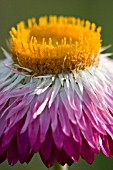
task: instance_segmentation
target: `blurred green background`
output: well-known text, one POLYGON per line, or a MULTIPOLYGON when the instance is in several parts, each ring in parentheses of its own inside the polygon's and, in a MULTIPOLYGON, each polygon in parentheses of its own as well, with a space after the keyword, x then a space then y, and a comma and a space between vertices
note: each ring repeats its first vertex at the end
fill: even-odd
MULTIPOLYGON (((113 0, 0 0, 0 46, 1 46, 7 49, 6 42, 6 41, 9 37, 9 31, 12 26, 16 26, 16 25, 19 21, 23 20, 27 21, 27 18, 35 17, 37 18, 43 15, 57 15, 72 16, 79 17, 83 19, 87 19, 97 24, 102 26, 102 43, 104 46, 109 44, 113 44, 113 0)), ((101 154, 97 156, 96 155, 94 163, 91 165, 86 164, 85 161, 81 160, 77 164, 73 164, 70 168, 70 170, 107 170, 112 170, 113 164, 113 158, 108 159, 102 154, 101 154)), ((25 170, 47 170, 47 169, 43 164, 40 159, 39 156, 36 155, 32 160, 29 165, 24 164, 20 166, 19 162, 15 167, 10 167, 7 162, 6 162, 1 165, 0 166, 0 170, 20 170, 18 169, 25 170)), ((112 52, 113 50, 113 46, 107 51, 112 52)), ((3 55, 1 51, 0 52, 0 56, 3 57, 3 55)))

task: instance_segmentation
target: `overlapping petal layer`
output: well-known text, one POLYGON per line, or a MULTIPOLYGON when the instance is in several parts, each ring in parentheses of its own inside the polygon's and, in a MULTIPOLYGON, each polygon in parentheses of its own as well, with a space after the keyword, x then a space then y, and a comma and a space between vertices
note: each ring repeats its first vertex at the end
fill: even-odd
POLYGON ((100 150, 108 157, 113 156, 113 151, 112 147, 113 143, 113 88, 112 83, 113 81, 112 60, 103 57, 98 67, 92 66, 89 68, 84 70, 74 71, 69 74, 59 74, 58 76, 50 75, 36 77, 23 74, 12 67, 12 61, 8 59, 1 63, 0 68, 0 163, 7 159, 8 159, 9 164, 13 165, 19 161, 22 163, 30 161, 34 153, 40 152, 39 153, 45 165, 48 167, 52 166, 56 161, 63 165, 66 163, 70 165, 74 162, 78 161, 80 156, 89 163, 93 162, 95 154, 99 154, 100 150))

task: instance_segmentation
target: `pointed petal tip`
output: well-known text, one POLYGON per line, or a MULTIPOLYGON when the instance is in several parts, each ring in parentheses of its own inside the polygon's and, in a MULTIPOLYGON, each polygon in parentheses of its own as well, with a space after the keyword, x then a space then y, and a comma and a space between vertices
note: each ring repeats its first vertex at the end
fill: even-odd
POLYGON ((2 47, 0 47, 3 53, 7 59, 11 59, 11 57, 9 53, 2 47))
POLYGON ((101 47, 100 52, 102 52, 112 47, 112 44, 109 44, 109 45, 101 47))

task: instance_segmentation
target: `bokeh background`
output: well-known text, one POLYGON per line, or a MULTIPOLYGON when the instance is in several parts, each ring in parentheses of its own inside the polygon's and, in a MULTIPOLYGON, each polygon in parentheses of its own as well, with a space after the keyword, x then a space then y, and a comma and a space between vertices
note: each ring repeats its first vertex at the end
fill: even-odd
MULTIPOLYGON (((19 21, 23 20, 27 21, 28 18, 34 17, 38 18, 43 15, 59 15, 80 17, 82 19, 87 19, 97 24, 102 26, 102 38, 101 36, 103 46, 111 44, 113 44, 113 0, 0 0, 0 46, 4 47, 7 50, 6 41, 9 37, 9 31, 12 26, 16 26, 16 25, 19 21)), ((95 160, 93 164, 89 165, 83 161, 81 158, 79 162, 80 163, 74 164, 70 167, 70 170, 107 170, 112 170, 113 168, 113 158, 106 158, 101 152, 99 156, 95 156, 95 160)), ((35 155, 29 165, 24 164, 22 165, 18 163, 18 164, 13 167, 10 167, 7 162, 7 161, 1 165, 0 166, 0 170, 47 170, 47 169, 43 164, 40 159, 39 155, 35 155)), ((113 52, 113 46, 107 51, 109 52, 113 52)), ((3 56, 2 51, 0 51, 0 55, 2 59, 3 56)), ((49 169, 52 170, 53 168, 49 169)))

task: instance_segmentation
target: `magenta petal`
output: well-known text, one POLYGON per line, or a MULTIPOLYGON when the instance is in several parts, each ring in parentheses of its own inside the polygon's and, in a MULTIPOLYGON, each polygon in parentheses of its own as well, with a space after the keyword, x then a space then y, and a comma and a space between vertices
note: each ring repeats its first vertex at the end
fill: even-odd
POLYGON ((82 102, 80 98, 79 97, 75 91, 74 93, 74 100, 76 108, 74 110, 75 116, 78 121, 82 116, 82 102))
POLYGON ((82 150, 81 155, 86 162, 90 164, 94 161, 94 154, 93 150, 88 144, 84 138, 83 137, 82 144, 82 150))
POLYGON ((38 131, 37 138, 35 143, 33 147, 33 150, 36 154, 38 152, 41 146, 40 135, 40 131, 38 131))
POLYGON ((79 127, 82 132, 83 129, 83 131, 87 129, 87 125, 84 113, 79 120, 78 118, 77 121, 79 127))
POLYGON ((67 163, 68 159, 68 155, 67 154, 64 150, 63 148, 59 150, 57 149, 55 149, 55 156, 58 163, 62 165, 66 165, 64 164, 67 163))
MULTIPOLYGON (((31 147, 33 148, 35 143, 36 143, 37 138, 39 130, 39 117, 38 117, 29 125, 28 130, 29 139, 31 147)), ((38 140, 39 140, 39 139, 38 138, 38 140)))
POLYGON ((9 98, 21 96, 27 95, 31 93, 32 92, 33 92, 35 85, 34 85, 27 87, 25 85, 25 87, 13 90, 12 90, 8 96, 9 98))
POLYGON ((28 136, 28 132, 27 131, 21 134, 21 132, 20 134, 21 129, 17 131, 17 137, 18 151, 20 159, 21 164, 22 163, 25 162, 28 150, 29 144, 28 136))
POLYGON ((34 154, 33 150, 30 150, 28 154, 27 153, 26 163, 28 164, 31 160, 34 154))
POLYGON ((4 162, 7 157, 7 145, 6 147, 2 147, 3 137, 2 135, 0 138, 0 163, 4 162))
POLYGON ((102 109, 97 108, 92 101, 86 92, 84 90, 84 94, 83 96, 85 105, 84 106, 84 110, 87 115, 91 121, 92 123, 95 127, 100 133, 105 134, 105 132, 104 128, 101 128, 103 127, 99 125, 108 123, 113 124, 113 120, 112 116, 105 111, 104 108, 102 109))
POLYGON ((102 108, 101 105, 101 104, 98 98, 95 93, 92 89, 93 88, 89 88, 91 87, 87 84, 88 85, 84 84, 85 89, 91 100, 92 102, 93 100, 93 104, 94 103, 96 107, 101 108, 102 108))
POLYGON ((46 137, 46 134, 48 130, 50 123, 50 118, 49 109, 46 108, 43 112, 42 114, 41 112, 40 119, 40 140, 42 144, 45 139, 46 137))
POLYGON ((109 143, 107 137, 108 136, 100 136, 99 139, 101 149, 104 154, 108 157, 110 157, 110 152, 109 143))
POLYGON ((12 113, 10 111, 13 108, 13 106, 18 105, 19 101, 21 100, 21 98, 11 98, 10 100, 9 99, 4 108, 2 108, 2 106, 0 106, 0 109, 1 109, 0 117, 4 116, 4 115, 6 115, 6 120, 7 120, 7 118, 11 117, 11 115, 12 113), (9 114, 9 112, 11 113, 9 114), (3 109, 3 110, 2 110, 3 109))
POLYGON ((61 103, 60 101, 59 106, 61 104, 62 107, 62 104, 65 109, 65 113, 66 112, 68 117, 70 120, 71 121, 74 123, 76 123, 75 117, 74 114, 74 110, 71 108, 74 108, 75 110, 74 98, 72 103, 74 104, 69 103, 72 101, 69 102, 68 100, 69 96, 67 96, 68 95, 70 94, 68 94, 66 95, 66 94, 64 90, 63 89, 60 93, 60 97, 61 103))
POLYGON ((10 104, 9 101, 5 101, 4 103, 0 105, 0 118, 2 118, 7 112, 8 114, 8 109, 10 108, 10 104))
POLYGON ((6 117, 7 116, 3 116, 0 120, 0 135, 1 137, 6 127, 6 119, 5 121, 6 117))
POLYGON ((102 118, 100 122, 98 120, 97 112, 97 108, 96 108, 86 92, 84 90, 83 96, 84 100, 83 109, 85 113, 90 120, 92 124, 97 130, 98 131, 103 134, 106 134, 104 129, 103 128, 101 124, 103 120, 102 118))
POLYGON ((52 131, 52 135, 53 135, 54 142, 56 146, 59 150, 62 148, 63 144, 63 136, 61 126, 59 122, 55 131, 52 131))
POLYGON ((53 166, 54 163, 56 159, 54 154, 52 153, 51 153, 48 159, 49 160, 44 160, 42 159, 43 162, 47 168, 51 168, 49 167, 53 166))
POLYGON ((74 125, 76 124, 71 123, 71 130, 73 138, 75 141, 81 144, 82 142, 81 138, 81 134, 78 124, 74 125))
POLYGON ((23 107, 25 108, 21 108, 21 110, 16 112, 15 115, 11 116, 13 117, 9 117, 11 118, 7 120, 9 123, 8 127, 9 125, 11 129, 11 127, 12 127, 21 120, 23 119, 23 118, 26 114, 28 110, 28 107, 23 107))
POLYGON ((52 131, 55 131, 56 128, 58 123, 58 117, 57 119, 58 115, 58 111, 59 101, 59 96, 57 96, 51 106, 49 110, 50 114, 51 122, 52 131))
POLYGON ((12 106, 9 110, 9 112, 6 118, 7 119, 11 118, 10 119, 10 122, 12 120, 11 124, 13 124, 13 125, 19 121, 21 119, 22 119, 27 112, 29 107, 29 104, 33 98, 33 96, 25 96, 27 97, 20 98, 19 102, 17 99, 17 102, 13 103, 13 108, 12 106))
POLYGON ((68 137, 64 135, 63 138, 63 147, 65 151, 68 155, 70 157, 74 160, 73 161, 77 162, 79 159, 81 151, 81 148, 80 143, 75 142, 72 137, 73 136, 68 137))
POLYGON ((93 125, 92 127, 91 123, 87 117, 85 115, 84 119, 85 118, 87 126, 86 130, 83 130, 82 133, 87 142, 92 148, 93 150, 94 148, 95 152, 99 153, 98 152, 98 147, 93 136, 94 136, 93 133, 93 127, 92 129, 93 125))
POLYGON ((19 126, 19 123, 17 124, 9 130, 5 132, 3 140, 3 142, 2 146, 4 147, 8 145, 12 139, 13 137, 16 133, 19 126))
POLYGON ((113 139, 108 135, 107 137, 109 145, 110 153, 111 156, 113 156, 113 139))
POLYGON ((38 98, 39 97, 35 96, 32 101, 30 105, 30 107, 27 113, 26 119, 21 131, 22 133, 25 132, 29 125, 34 119, 33 118, 33 113, 36 112, 36 107, 38 98))
MULTIPOLYGON (((50 154, 51 156, 53 142, 51 131, 50 128, 47 134, 46 138, 44 142, 41 146, 40 150, 40 154, 43 161, 46 162, 48 159, 49 161, 50 154), (50 141, 50 139, 51 139, 51 140, 50 141)), ((53 154, 53 156, 54 156, 54 155, 53 154)))
POLYGON ((61 101, 59 108, 58 109, 58 113, 60 122, 62 129, 62 130, 64 133, 65 134, 68 136, 69 136, 71 132, 70 128, 70 124, 67 112, 62 102, 61 101))
POLYGON ((14 103, 13 105, 14 106, 10 108, 9 113, 7 117, 8 118, 12 117, 12 116, 23 108, 27 102, 28 98, 28 96, 26 97, 22 97, 24 98, 20 97, 19 100, 16 100, 18 101, 14 103))
POLYGON ((109 124, 105 125, 104 128, 105 128, 107 133, 112 137, 113 137, 113 125, 109 124))
POLYGON ((12 165, 16 164, 19 159, 18 150, 17 145, 17 141, 16 137, 14 137, 11 142, 8 148, 7 154, 7 158, 10 165, 12 165))

